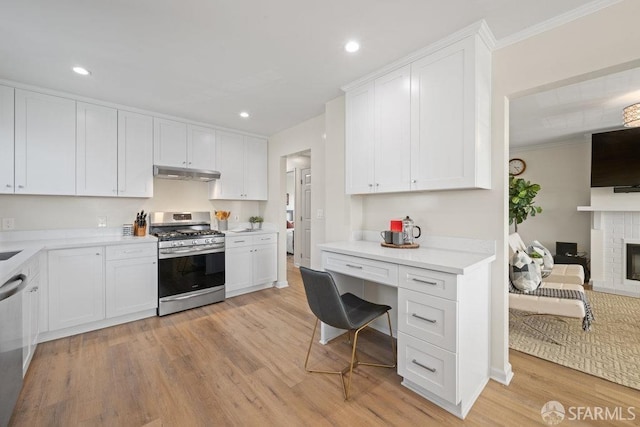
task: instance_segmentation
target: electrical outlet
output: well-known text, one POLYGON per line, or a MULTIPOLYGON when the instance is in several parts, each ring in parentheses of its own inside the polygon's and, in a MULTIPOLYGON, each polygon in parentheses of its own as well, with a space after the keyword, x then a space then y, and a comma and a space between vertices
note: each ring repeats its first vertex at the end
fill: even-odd
POLYGON ((98 216, 98 227, 107 227, 107 217, 105 216, 98 216))
POLYGON ((15 228, 15 219, 13 218, 2 218, 2 230, 5 231, 14 230, 15 228))
POLYGON ((237 215, 235 215, 234 218, 235 221, 238 221, 239 220, 239 216, 237 215))

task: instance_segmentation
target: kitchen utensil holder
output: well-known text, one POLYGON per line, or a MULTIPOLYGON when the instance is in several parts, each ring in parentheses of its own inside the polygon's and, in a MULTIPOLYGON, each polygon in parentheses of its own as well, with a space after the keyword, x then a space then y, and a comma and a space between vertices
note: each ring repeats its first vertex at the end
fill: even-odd
POLYGON ((217 221, 218 225, 218 230, 220 231, 224 231, 228 230, 228 220, 219 220, 217 221))
POLYGON ((134 227, 134 236, 145 236, 146 234, 146 225, 144 226, 140 226, 136 224, 134 227))

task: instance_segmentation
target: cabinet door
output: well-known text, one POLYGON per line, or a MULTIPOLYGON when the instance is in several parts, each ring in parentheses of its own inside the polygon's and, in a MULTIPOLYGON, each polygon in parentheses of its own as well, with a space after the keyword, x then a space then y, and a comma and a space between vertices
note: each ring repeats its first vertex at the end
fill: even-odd
POLYGON ((136 113, 124 111, 118 111, 118 195, 126 197, 153 197, 153 121, 152 117, 136 113))
POLYGON ((462 41, 415 62, 411 66, 411 109, 412 113, 411 152, 412 190, 463 188, 473 186, 475 155, 475 136, 474 132, 475 116, 473 95, 474 81, 472 46, 468 46, 468 41, 462 41))
POLYGON ((15 89, 15 193, 26 194, 75 195, 76 161, 76 106, 74 100, 17 89, 15 89))
POLYGON ((117 196, 117 151, 118 145, 117 136, 117 109, 77 102, 77 139, 76 156, 77 160, 76 181, 76 194, 91 196, 117 196))
POLYGON ((157 262, 155 257, 146 257, 107 261, 106 266, 106 317, 109 318, 156 308, 158 304, 157 262))
POLYGON ((0 86, 0 151, 2 154, 0 157, 0 194, 5 193, 14 193, 14 89, 6 86, 0 86))
POLYGON ((253 250, 252 246, 243 246, 241 247, 235 247, 226 249, 225 254, 225 292, 227 297, 234 295, 235 292, 253 286, 253 273, 252 262, 253 250))
POLYGON ((254 247, 253 258, 253 285, 259 285, 274 282, 277 278, 277 244, 269 244, 267 245, 259 245, 254 247))
POLYGON ((187 167, 187 127, 185 123, 178 122, 164 119, 154 118, 154 132, 153 136, 154 144, 154 164, 161 165, 179 167, 187 167))
POLYGON ((217 199, 235 199, 239 200, 244 198, 244 138, 242 135, 225 132, 217 132, 216 151, 216 158, 221 175, 220 179, 210 182, 210 198, 217 199))
POLYGON ((374 191, 374 84, 373 82, 348 92, 346 96, 346 137, 345 154, 346 194, 368 193, 374 191))
POLYGON ((411 169, 410 154, 410 65, 401 68, 375 80, 375 116, 374 123, 375 135, 374 166, 375 180, 374 187, 376 192, 394 192, 410 190, 410 173, 411 169))
POLYGON ((52 331, 80 325, 91 322, 104 319, 105 315, 104 300, 104 275, 103 267, 104 259, 102 246, 76 249, 54 250, 49 252, 49 329, 52 331))
POLYGON ((267 162, 267 155, 268 149, 267 140, 250 137, 245 137, 244 160, 244 190, 245 198, 249 200, 267 200, 268 187, 267 162))
POLYGON ((31 281, 23 293, 23 376, 25 375, 36 348, 38 339, 39 329, 38 320, 40 295, 39 290, 40 277, 38 275, 28 280, 31 281))
POLYGON ((216 170, 216 135, 214 129, 192 125, 188 125, 187 142, 187 166, 190 168, 208 170, 216 170))

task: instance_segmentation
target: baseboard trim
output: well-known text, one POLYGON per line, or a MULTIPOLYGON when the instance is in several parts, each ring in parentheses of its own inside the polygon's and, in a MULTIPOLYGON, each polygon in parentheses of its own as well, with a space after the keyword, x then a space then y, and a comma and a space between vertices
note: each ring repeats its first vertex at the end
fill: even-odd
POLYGON ((289 287, 288 281, 286 280, 282 281, 277 281, 275 285, 275 287, 279 289, 289 287))
POLYGON ((512 366, 508 362, 504 369, 491 368, 491 379, 500 383, 504 385, 508 386, 513 378, 514 374, 512 370, 512 366))

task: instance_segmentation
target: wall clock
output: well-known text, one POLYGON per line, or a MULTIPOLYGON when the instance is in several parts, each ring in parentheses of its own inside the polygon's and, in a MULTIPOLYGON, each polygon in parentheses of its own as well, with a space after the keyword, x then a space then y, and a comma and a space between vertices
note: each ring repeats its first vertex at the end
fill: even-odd
POLYGON ((517 176, 521 174, 525 171, 526 167, 526 165, 525 161, 519 158, 514 158, 509 160, 509 174, 515 176, 517 176))

